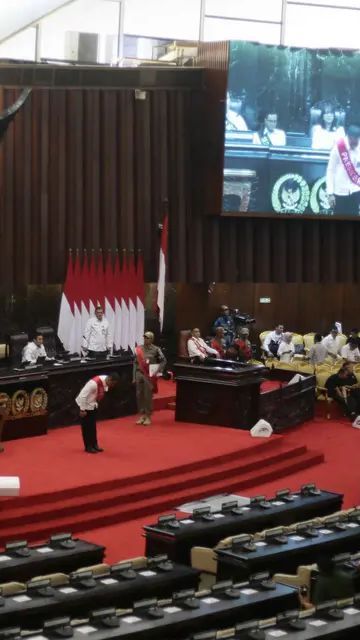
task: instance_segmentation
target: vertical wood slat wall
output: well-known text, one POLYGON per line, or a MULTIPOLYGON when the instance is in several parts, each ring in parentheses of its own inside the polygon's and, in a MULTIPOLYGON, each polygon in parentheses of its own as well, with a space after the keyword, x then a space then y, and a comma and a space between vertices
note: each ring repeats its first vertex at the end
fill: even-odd
MULTIPOLYGON (((165 89, 149 91, 146 101, 135 100, 133 90, 35 89, 8 129, 0 146, 0 288, 6 292, 18 291, 28 284, 63 283, 68 248, 109 248, 143 249, 146 281, 156 281, 159 243, 158 224, 161 220, 164 200, 169 201, 170 231, 169 279, 173 282, 279 282, 360 282, 360 221, 256 219, 223 218, 206 213, 203 194, 211 187, 206 179, 203 164, 212 151, 207 137, 201 136, 207 103, 200 91, 165 89)), ((1 89, 0 108, 13 102, 18 94, 11 89, 1 89)))

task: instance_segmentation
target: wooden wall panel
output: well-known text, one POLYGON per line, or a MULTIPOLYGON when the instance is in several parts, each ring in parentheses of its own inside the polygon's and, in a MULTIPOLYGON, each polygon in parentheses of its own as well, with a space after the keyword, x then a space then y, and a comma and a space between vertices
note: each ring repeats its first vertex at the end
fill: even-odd
POLYGON ((278 323, 284 323, 286 329, 302 333, 313 331, 327 332, 335 321, 341 321, 346 332, 356 326, 360 327, 360 300, 357 284, 344 284, 276 283, 265 282, 261 283, 219 283, 214 286, 182 285, 177 286, 177 330, 199 325, 203 334, 208 334, 214 320, 219 314, 220 305, 225 304, 250 314, 257 320, 251 331, 255 336, 263 330, 271 329, 278 323), (260 302, 260 298, 270 298, 271 302, 266 304, 260 302))

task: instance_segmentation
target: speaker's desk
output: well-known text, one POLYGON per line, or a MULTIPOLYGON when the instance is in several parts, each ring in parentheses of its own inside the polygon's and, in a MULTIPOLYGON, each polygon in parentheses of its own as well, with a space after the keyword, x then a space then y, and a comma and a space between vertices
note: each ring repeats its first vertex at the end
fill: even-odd
POLYGON ((205 364, 195 365, 186 360, 175 362, 174 369, 177 385, 175 421, 191 422, 245 429, 250 429, 258 419, 259 407, 260 386, 264 379, 265 367, 261 365, 248 364, 225 360, 209 360, 205 364))
POLYGON ((0 368, 0 406, 5 407, 6 419, 2 440, 7 440, 43 434, 51 427, 75 424, 79 419, 75 399, 80 390, 89 379, 97 375, 117 372, 120 377, 120 384, 105 396, 99 407, 99 419, 119 417, 136 413, 135 387, 132 383, 133 373, 133 357, 127 355, 101 360, 79 359, 66 362, 46 362, 42 365, 24 369, 16 368, 0 368))

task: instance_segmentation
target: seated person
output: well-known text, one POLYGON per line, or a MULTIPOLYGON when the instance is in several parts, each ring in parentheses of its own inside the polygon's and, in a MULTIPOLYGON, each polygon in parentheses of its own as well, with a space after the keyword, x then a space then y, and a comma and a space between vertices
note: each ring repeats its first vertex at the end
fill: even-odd
POLYGON ((343 569, 334 562, 333 559, 327 556, 320 556, 317 562, 319 573, 316 579, 311 599, 313 604, 317 605, 323 602, 331 600, 337 600, 349 598, 355 596, 355 584, 354 579, 356 570, 352 571, 343 569))
POLYGON ((252 357, 252 349, 251 344, 249 338, 249 329, 245 327, 241 327, 239 333, 239 337, 235 339, 234 344, 237 350, 238 355, 238 359, 242 361, 249 361, 252 357))
POLYGON ((325 386, 328 392, 328 395, 341 405, 344 409, 348 417, 353 421, 360 413, 360 389, 356 378, 353 372, 353 367, 352 363, 345 362, 338 372, 330 376, 327 380, 325 386))
POLYGON ((241 98, 236 98, 227 91, 226 112, 226 117, 225 126, 227 131, 247 131, 248 127, 244 118, 240 113, 242 105, 242 101, 241 98))
POLYGON ((191 338, 187 341, 187 346, 189 357, 193 360, 199 362, 203 362, 210 356, 217 358, 219 357, 218 352, 214 349, 208 346, 201 336, 199 328, 193 328, 191 334, 191 338))
POLYGON ((352 328, 354 329, 351 329, 347 342, 348 344, 351 339, 352 339, 356 341, 359 348, 360 346, 359 330, 356 328, 352 328))
POLYGON ((322 344, 322 338, 321 334, 316 333, 314 337, 314 343, 309 352, 309 360, 312 365, 317 365, 323 363, 327 355, 327 351, 326 347, 322 344))
POLYGON ((267 356, 272 357, 276 357, 277 355, 279 346, 282 340, 284 331, 284 327, 282 324, 278 324, 275 328, 275 330, 269 333, 266 337, 263 344, 263 348, 267 356))
POLYGON ((226 356, 226 343, 224 337, 224 328, 220 326, 216 328, 215 332, 215 336, 211 341, 211 348, 216 350, 218 353, 220 358, 224 359, 226 356))
POLYGON ((353 338, 350 338, 347 344, 342 347, 341 352, 341 357, 350 362, 354 363, 360 361, 360 353, 357 340, 353 338))
POLYGON ((313 149, 331 149, 336 141, 345 136, 345 132, 342 126, 338 127, 334 106, 328 102, 323 104, 320 115, 320 120, 319 124, 314 125, 311 132, 311 136, 312 140, 311 145, 313 149))
POLYGON ((235 328, 234 321, 230 313, 230 308, 226 305, 221 305, 221 315, 216 319, 214 323, 213 328, 214 333, 216 333, 216 329, 221 326, 224 330, 224 337, 226 346, 229 347, 233 343, 235 332, 235 328))
POLYGON ((48 361, 53 360, 53 358, 47 357, 46 351, 43 342, 43 334, 36 334, 33 340, 26 345, 23 350, 22 355, 22 363, 36 364, 39 358, 43 358, 48 361))
POLYGON ((339 335, 338 329, 334 326, 331 330, 329 334, 324 338, 323 337, 322 343, 326 349, 328 355, 332 360, 336 360, 339 357, 341 348, 341 341, 339 335))
POLYGON ((283 333, 283 338, 279 345, 277 355, 281 362, 290 363, 295 353, 295 347, 292 341, 292 333, 288 332, 283 333))
POLYGON ((266 146, 286 146, 286 136, 285 131, 277 128, 278 118, 278 114, 272 111, 268 111, 265 115, 263 124, 260 128, 259 131, 254 133, 253 138, 253 144, 261 145, 266 146))

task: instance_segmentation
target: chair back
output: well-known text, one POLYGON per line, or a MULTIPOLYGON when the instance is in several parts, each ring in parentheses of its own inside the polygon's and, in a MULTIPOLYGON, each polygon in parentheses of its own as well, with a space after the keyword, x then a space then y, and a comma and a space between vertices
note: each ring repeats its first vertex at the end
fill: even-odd
POLYGON ((11 366, 17 366, 21 364, 22 358, 22 353, 24 348, 29 341, 28 333, 20 333, 18 334, 14 334, 9 336, 8 341, 8 353, 11 366))
POLYGON ((348 339, 346 335, 342 334, 339 334, 338 336, 340 339, 341 348, 347 343, 347 339, 348 339))
POLYGON ((304 340, 302 335, 301 334, 293 333, 292 336, 292 341, 294 345, 299 345, 304 346, 304 340))
POLYGON ((314 344, 314 338, 315 334, 316 333, 312 332, 304 335, 303 334, 303 338, 305 349, 305 351, 309 351, 310 349, 314 344))
POLYGON ((179 334, 178 352, 178 356, 182 358, 189 358, 188 350, 187 347, 187 343, 189 339, 191 336, 191 330, 187 329, 188 330, 181 330, 179 334))
POLYGON ((268 330, 267 330, 260 333, 259 338, 261 345, 262 345, 266 337, 272 331, 268 330))

